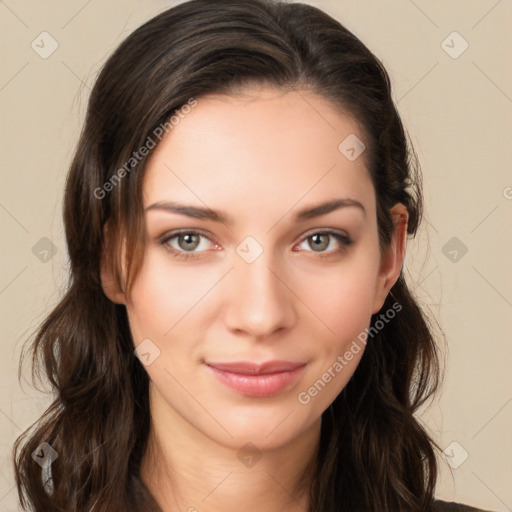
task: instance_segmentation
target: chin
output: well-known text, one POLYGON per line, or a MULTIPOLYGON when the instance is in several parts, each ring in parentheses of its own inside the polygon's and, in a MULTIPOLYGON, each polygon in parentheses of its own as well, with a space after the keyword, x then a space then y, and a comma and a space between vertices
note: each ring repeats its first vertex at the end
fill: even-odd
POLYGON ((219 412, 217 417, 224 417, 223 425, 232 437, 228 436, 224 430, 221 439, 216 439, 220 444, 237 450, 242 448, 250 442, 262 451, 274 450, 291 442, 307 431, 316 420, 298 416, 302 407, 298 404, 289 404, 271 407, 266 411, 264 407, 256 408, 252 405, 246 408, 234 407, 229 411, 219 412))

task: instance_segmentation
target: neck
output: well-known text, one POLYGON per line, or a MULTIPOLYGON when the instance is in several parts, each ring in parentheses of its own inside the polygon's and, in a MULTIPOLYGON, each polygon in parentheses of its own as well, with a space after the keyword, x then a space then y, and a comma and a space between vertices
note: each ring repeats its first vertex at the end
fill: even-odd
POLYGON ((155 422, 157 411, 152 409, 152 422, 147 449, 141 464, 141 478, 156 500, 163 512, 185 511, 190 512, 239 512, 242 504, 243 512, 282 512, 306 512, 309 505, 309 489, 315 469, 316 456, 320 438, 321 419, 286 445, 263 452, 247 444, 242 450, 220 444, 209 438, 185 421, 166 410, 164 415, 171 421, 164 421, 162 416, 155 422))

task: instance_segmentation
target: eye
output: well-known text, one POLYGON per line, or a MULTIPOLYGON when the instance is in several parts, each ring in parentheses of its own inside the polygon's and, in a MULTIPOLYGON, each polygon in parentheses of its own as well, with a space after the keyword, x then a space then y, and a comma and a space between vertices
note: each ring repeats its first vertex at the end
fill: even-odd
POLYGON ((341 232, 330 230, 325 230, 323 231, 318 231, 307 235, 297 247, 310 252, 318 253, 320 257, 326 257, 342 253, 353 243, 349 236, 341 232), (312 250, 303 247, 305 245, 309 246, 312 250))
POLYGON ((208 237, 199 231, 191 230, 183 230, 185 231, 176 232, 166 235, 160 240, 161 245, 162 245, 177 258, 185 260, 198 258, 200 256, 194 253, 200 253, 212 248, 216 250, 219 246, 211 241, 208 237))

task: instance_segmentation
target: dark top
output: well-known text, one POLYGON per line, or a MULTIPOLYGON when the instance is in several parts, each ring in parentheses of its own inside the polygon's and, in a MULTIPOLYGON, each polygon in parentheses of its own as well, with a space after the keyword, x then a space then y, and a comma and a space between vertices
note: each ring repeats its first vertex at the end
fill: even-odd
POLYGON ((489 512, 491 511, 486 511, 463 504, 452 502, 447 502, 439 500, 435 500, 431 509, 431 512, 489 512))

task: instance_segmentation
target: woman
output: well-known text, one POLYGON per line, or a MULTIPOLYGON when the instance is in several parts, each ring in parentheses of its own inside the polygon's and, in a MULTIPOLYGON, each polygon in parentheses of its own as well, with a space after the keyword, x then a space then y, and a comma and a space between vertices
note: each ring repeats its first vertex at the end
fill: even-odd
POLYGON ((402 276, 407 236, 416 234, 422 213, 421 187, 413 153, 391 98, 389 79, 381 64, 353 34, 315 7, 262 0, 193 0, 160 14, 130 35, 106 63, 91 94, 86 121, 66 183, 64 216, 71 276, 67 294, 38 330, 33 349, 56 393, 55 402, 33 429, 15 443, 15 468, 21 504, 37 511, 232 511, 401 511, 477 510, 434 500, 437 448, 413 414, 434 393, 439 381, 439 358, 431 330, 402 276))

